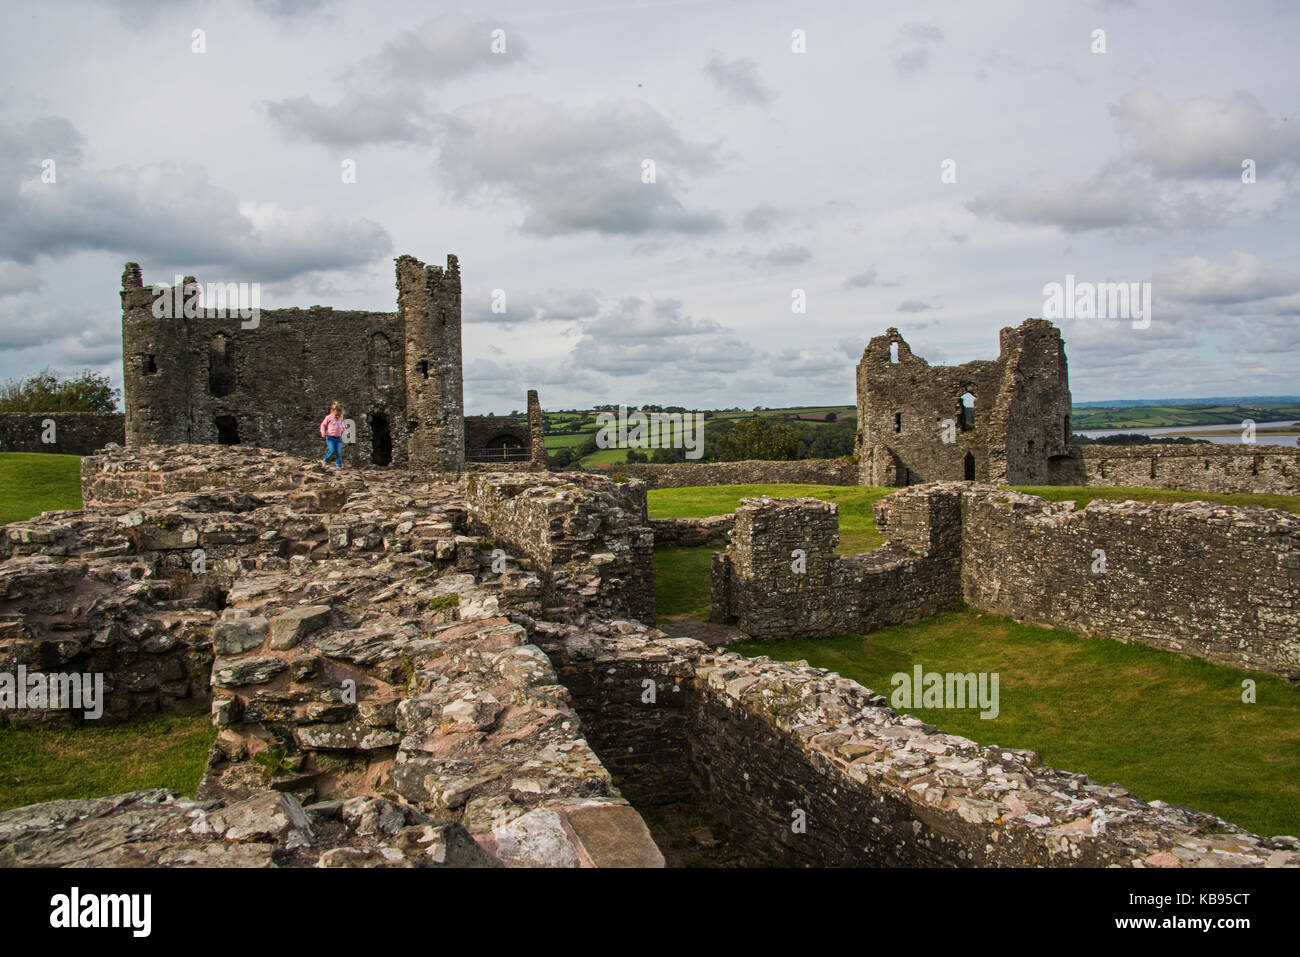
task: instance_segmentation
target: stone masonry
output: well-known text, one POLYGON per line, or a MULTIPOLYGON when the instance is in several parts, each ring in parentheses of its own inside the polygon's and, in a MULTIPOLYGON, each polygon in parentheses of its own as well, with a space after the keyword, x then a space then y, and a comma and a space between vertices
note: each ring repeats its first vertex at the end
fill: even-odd
MULTIPOLYGON (((726 823, 747 862, 799 865, 1300 866, 1300 840, 1251 834, 1214 816, 1152 802, 1045 766, 1031 753, 978 745, 892 711, 872 691, 823 670, 718 652, 691 638, 672 638, 647 623, 654 616, 643 483, 566 474, 336 470, 271 451, 188 446, 111 450, 82 462, 87 510, 51 513, 5 527, 0 565, 0 668, 103 670, 117 717, 141 710, 209 708, 219 734, 195 798, 155 791, 37 805, 0 814, 0 864, 106 866, 662 866, 663 860, 636 806, 691 801, 726 823), (790 830, 793 810, 807 813, 807 833, 790 830)), ((958 565, 960 492, 931 487, 901 492, 881 522, 917 581, 958 565)), ((759 504, 734 523, 761 542, 764 510, 800 507, 759 504)), ((819 547, 833 548, 833 511, 818 524, 819 547)))
POLYGON ((861 485, 903 486, 941 480, 976 480, 993 484, 1031 485, 1051 482, 1052 460, 1069 452, 1071 402, 1064 345, 1057 327, 1042 319, 1026 319, 1018 328, 1002 328, 999 358, 950 367, 933 366, 914 354, 895 327, 870 340, 857 367, 857 450, 861 485))
POLYGON ((917 621, 964 601, 975 608, 1020 620, 1156 647, 1241 668, 1268 672, 1294 680, 1300 673, 1300 518, 1282 510, 1193 503, 1158 504, 1093 500, 1084 510, 1011 491, 963 483, 935 483, 895 493, 875 503, 876 523, 888 540, 884 549, 849 557, 836 556, 836 506, 813 499, 744 499, 738 511, 727 551, 713 554, 713 612, 716 620, 734 624, 753 637, 773 639, 842 633, 867 633, 889 624, 917 621), (794 550, 805 552, 804 569, 794 570, 794 550))

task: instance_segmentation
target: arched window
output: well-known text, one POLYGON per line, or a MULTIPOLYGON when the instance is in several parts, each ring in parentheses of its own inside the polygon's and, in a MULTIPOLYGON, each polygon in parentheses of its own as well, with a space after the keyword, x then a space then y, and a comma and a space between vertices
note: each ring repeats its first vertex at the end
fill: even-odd
POLYGON ((899 345, 896 341, 890 343, 890 363, 896 363, 899 361, 899 345))
POLYGON ((961 412, 961 429, 966 430, 973 428, 975 420, 975 395, 970 391, 966 391, 960 396, 961 412))
POLYGON ((209 355, 209 393, 217 398, 230 395, 236 390, 237 380, 235 362, 235 343, 219 333, 210 340, 209 355))

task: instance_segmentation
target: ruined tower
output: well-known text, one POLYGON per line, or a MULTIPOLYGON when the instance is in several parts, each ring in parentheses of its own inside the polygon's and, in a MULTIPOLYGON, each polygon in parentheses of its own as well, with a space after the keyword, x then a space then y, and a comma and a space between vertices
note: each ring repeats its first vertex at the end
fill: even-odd
POLYGON ((871 339, 857 368, 857 381, 859 481, 864 485, 901 486, 939 480, 974 480, 995 484, 1031 485, 1051 483, 1069 447, 1071 402, 1064 345, 1058 329, 1045 319, 1028 319, 1017 328, 1002 328, 998 360, 979 360, 956 366, 932 366, 913 352, 895 327, 871 339))
POLYGON ((410 466, 459 471, 465 463, 461 334, 461 287, 457 256, 448 254, 446 270, 438 266, 427 266, 408 254, 397 259, 396 278, 399 317, 405 329, 407 462, 410 466))
POLYGON ((398 309, 390 313, 325 307, 261 309, 260 304, 247 310, 226 307, 246 292, 253 297, 257 283, 182 283, 194 296, 176 297, 174 291, 143 284, 139 265, 127 263, 122 285, 124 388, 127 445, 209 443, 256 446, 319 459, 324 452, 318 426, 335 400, 345 407, 344 466, 409 466, 459 470, 465 460, 461 360, 460 279, 456 256, 448 255, 446 271, 404 255, 396 261, 398 309))
POLYGON ((140 265, 127 262, 122 277, 124 403, 125 409, 125 437, 127 445, 174 444, 190 441, 190 409, 189 394, 190 370, 189 324, 182 314, 161 318, 154 316, 154 288, 143 285, 140 265))

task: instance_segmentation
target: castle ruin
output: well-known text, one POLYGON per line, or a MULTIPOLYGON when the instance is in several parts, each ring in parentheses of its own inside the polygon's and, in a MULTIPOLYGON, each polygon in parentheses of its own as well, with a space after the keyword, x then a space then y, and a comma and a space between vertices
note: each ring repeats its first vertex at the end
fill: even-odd
POLYGON ((1071 401, 1064 344, 1058 329, 1045 319, 1027 319, 1019 327, 1000 330, 1000 354, 996 361, 979 360, 956 366, 933 366, 913 352, 895 327, 870 340, 857 367, 857 385, 859 484, 897 487, 936 481, 969 480, 993 484, 1050 485, 1069 453, 1071 401))
MULTIPOLYGON (((457 256, 448 254, 446 269, 404 255, 396 260, 397 311, 390 313, 313 307, 260 310, 256 323, 247 323, 235 314, 200 306, 195 316, 157 317, 154 303, 169 291, 164 287, 143 284, 139 264, 127 263, 122 282, 125 437, 127 446, 197 444, 249 445, 311 457, 321 454, 318 426, 333 401, 340 401, 355 424, 355 453, 364 464, 416 466, 451 471, 462 469, 466 458, 461 345, 461 283, 457 256)), ((189 276, 182 283, 185 297, 199 293, 197 280, 189 276)))

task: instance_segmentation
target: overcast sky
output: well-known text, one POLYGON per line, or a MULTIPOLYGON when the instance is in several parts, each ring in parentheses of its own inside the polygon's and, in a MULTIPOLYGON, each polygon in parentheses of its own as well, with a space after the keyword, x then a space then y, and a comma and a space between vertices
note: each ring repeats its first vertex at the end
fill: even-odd
POLYGON ((1300 393, 1300 117, 1296 61, 1300 6, 1291 2, 836 2, 420 2, 57 0, 6 8, 0 52, 0 378, 92 367, 121 382, 120 277, 124 261, 140 261, 146 281, 261 282, 263 307, 317 304, 392 311, 394 257, 462 260, 466 412, 510 412, 533 386, 548 409, 626 400, 700 407, 852 403, 855 365, 868 338, 896 325, 920 355, 938 364, 996 357, 999 328, 1042 314, 1047 282, 1152 282, 1155 315, 1146 330, 1120 319, 1063 320, 1074 400, 1300 393), (1254 160, 1256 183, 1242 183, 1244 159, 1254 160), (43 161, 54 160, 55 182, 42 182, 43 161), (494 289, 504 292, 505 313, 492 312, 494 289), (944 161, 954 161, 956 182, 942 182, 944 161), (806 296, 806 313, 791 311, 797 289, 806 296), (344 183, 344 161, 355 162, 356 183, 344 183))

